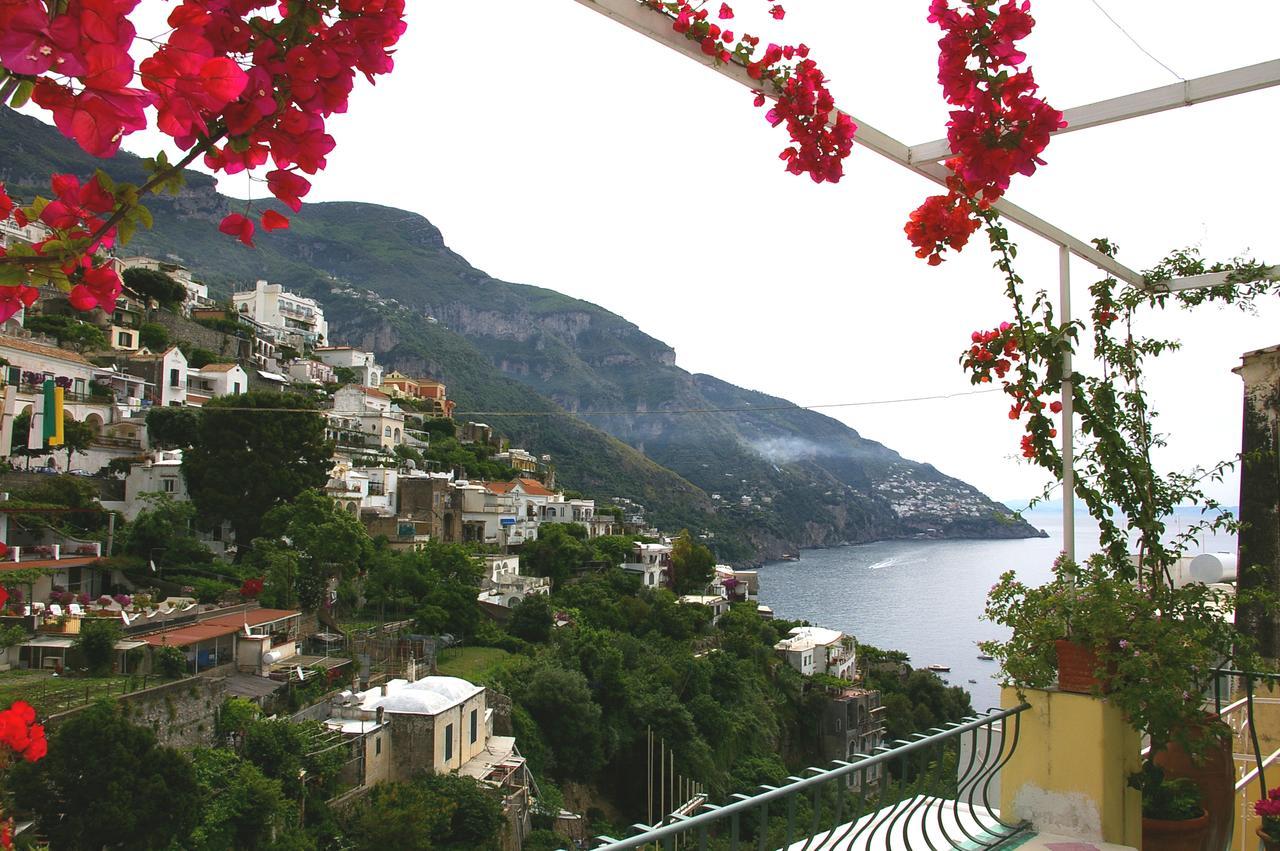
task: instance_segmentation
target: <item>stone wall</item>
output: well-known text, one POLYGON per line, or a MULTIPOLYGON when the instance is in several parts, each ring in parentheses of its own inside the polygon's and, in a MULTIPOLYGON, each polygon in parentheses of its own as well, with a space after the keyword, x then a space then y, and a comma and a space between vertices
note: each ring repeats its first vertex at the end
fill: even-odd
MULTIPOLYGON (((118 699, 123 716, 131 723, 151 730, 161 745, 183 749, 214 746, 217 714, 226 697, 226 678, 222 676, 211 677, 199 676, 172 682, 122 695, 118 699)), ((51 716, 46 723, 53 729, 86 707, 51 716)))
POLYGON ((425 715, 396 714, 387 716, 390 720, 391 742, 391 781, 407 780, 421 773, 433 773, 435 748, 434 717, 425 715))
POLYGON ((185 317, 164 310, 154 311, 150 320, 165 327, 169 334, 171 342, 182 341, 190 342, 193 346, 210 350, 228 362, 235 361, 248 361, 252 352, 252 342, 207 328, 185 317))

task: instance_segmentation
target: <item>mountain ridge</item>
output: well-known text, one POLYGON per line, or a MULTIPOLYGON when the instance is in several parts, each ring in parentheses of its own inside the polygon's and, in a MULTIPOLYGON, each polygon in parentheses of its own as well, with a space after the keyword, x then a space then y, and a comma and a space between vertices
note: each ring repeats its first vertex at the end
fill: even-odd
MULTIPOLYGON (((446 381, 461 410, 527 412, 484 419, 530 449, 553 454, 565 485, 601 497, 627 497, 641 502, 663 529, 690 528, 710 535, 721 557, 741 564, 813 547, 897 537, 1027 537, 1038 533, 974 488, 872 441, 835 419, 676 365, 675 350, 616 313, 547 288, 497 280, 449 248, 441 231, 423 216, 395 208, 349 201, 306 204, 288 231, 260 235, 257 251, 247 251, 215 229, 221 216, 246 204, 215 193, 211 177, 190 174, 189 184, 177 197, 152 200, 156 230, 139 233, 127 251, 181 260, 220 294, 262 277, 320 299, 335 340, 371 349, 389 367, 446 381)), ((45 124, 6 110, 0 111, 0 179, 25 192, 39 191, 51 168, 86 174, 99 165, 120 179, 131 179, 141 168, 130 154, 100 163, 89 158, 45 124)), ((280 208, 274 201, 251 205, 256 209, 280 208)))

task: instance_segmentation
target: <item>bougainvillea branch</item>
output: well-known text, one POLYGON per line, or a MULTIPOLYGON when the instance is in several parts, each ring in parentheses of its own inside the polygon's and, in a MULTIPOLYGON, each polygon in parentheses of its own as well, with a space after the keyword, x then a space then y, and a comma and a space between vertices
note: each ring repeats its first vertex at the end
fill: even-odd
MULTIPOLYGON (((1178 252, 1146 274, 1143 287, 1130 286, 1108 277, 1091 286, 1089 321, 1056 322, 1048 294, 1039 291, 1029 302, 1022 292, 1024 283, 1012 266, 1016 250, 994 210, 983 212, 997 267, 1003 275, 1013 317, 994 328, 975 332, 960 361, 974 384, 999 382, 1012 403, 1008 418, 1023 423, 1022 456, 1062 479, 1064 460, 1056 444, 1063 406, 1059 400, 1068 382, 1079 431, 1074 465, 1074 490, 1100 528, 1100 540, 1108 561, 1120 575, 1150 586, 1166 582, 1176 557, 1208 529, 1230 528, 1235 521, 1204 491, 1203 483, 1219 479, 1236 461, 1231 459, 1189 471, 1157 472, 1152 454, 1166 443, 1154 425, 1157 415, 1148 398, 1144 371, 1148 361, 1180 347, 1176 341, 1140 335, 1134 329, 1139 312, 1174 305, 1189 308, 1216 301, 1249 310, 1259 297, 1280 291, 1280 283, 1270 278, 1264 264, 1242 260, 1209 268, 1191 251, 1178 252), (1167 293, 1159 285, 1173 276, 1202 274, 1207 271, 1229 271, 1227 283, 1210 290, 1167 293), (1206 518, 1169 540, 1164 521, 1179 505, 1202 505, 1206 518), (1075 353, 1082 333, 1089 333, 1096 371, 1064 373, 1064 355, 1075 353), (1136 565, 1130 566, 1129 550, 1136 549, 1136 565)), ((1116 253, 1113 244, 1097 239, 1094 246, 1109 257, 1116 253)))
MULTIPOLYGON (((130 19, 138 0, 0 0, 0 99, 18 107, 30 101, 50 112, 56 127, 94 157, 111 157, 125 136, 153 124, 188 154, 172 166, 162 154, 149 161, 154 176, 141 186, 113 183, 101 170, 86 182, 60 174, 51 180, 52 196, 16 207, 0 184, 0 220, 13 216, 20 226, 39 221, 51 234, 37 244, 0 251, 0 320, 33 301, 36 286, 53 285, 70 291, 73 306, 83 310, 110 306, 121 289, 113 266, 96 255, 152 222, 140 201, 152 192, 181 185, 182 169, 200 157, 211 171, 232 174, 274 164, 266 179, 269 192, 296 212, 311 185, 307 177, 324 168, 335 141, 325 131, 325 120, 346 110, 357 72, 370 81, 393 70, 392 50, 405 30, 403 0, 311 0, 277 4, 269 0, 184 0, 167 17, 171 30, 163 40, 140 39, 130 19), (155 45, 155 51, 134 66, 140 41, 155 45)), ((252 245, 253 220, 225 219, 220 229, 252 245)), ((287 227, 287 218, 276 211, 265 211, 261 223, 269 231, 287 227)))
POLYGON ((1044 161, 1039 157, 1047 146, 1052 133, 1066 126, 1062 113, 1035 94, 1038 89, 1031 69, 1022 67, 1028 58, 1016 45, 1034 29, 1029 0, 1009 0, 998 6, 996 0, 961 0, 958 9, 953 9, 950 0, 931 0, 928 20, 942 28, 938 77, 946 102, 954 107, 947 125, 947 136, 953 156, 946 163, 952 174, 947 183, 948 193, 929 197, 910 217, 905 230, 918 256, 933 265, 941 264, 945 250, 961 251, 983 220, 981 214, 1005 193, 1014 174, 1031 175, 1044 161))
MULTIPOLYGON (((766 112, 766 118, 774 128, 785 124, 792 143, 779 154, 788 171, 797 175, 808 174, 814 182, 837 182, 843 177, 843 162, 851 153, 857 126, 849 116, 837 109, 825 77, 805 44, 787 45, 768 43, 760 50, 761 38, 747 33, 735 34, 728 23, 736 18, 734 11, 727 3, 721 3, 713 21, 710 7, 697 8, 686 0, 640 0, 644 5, 670 16, 673 29, 699 45, 702 52, 719 64, 737 63, 762 87, 756 91, 755 105, 762 108, 767 102, 764 89, 769 87, 777 102, 766 112)), ((770 4, 769 15, 779 21, 786 17, 782 5, 770 4)))

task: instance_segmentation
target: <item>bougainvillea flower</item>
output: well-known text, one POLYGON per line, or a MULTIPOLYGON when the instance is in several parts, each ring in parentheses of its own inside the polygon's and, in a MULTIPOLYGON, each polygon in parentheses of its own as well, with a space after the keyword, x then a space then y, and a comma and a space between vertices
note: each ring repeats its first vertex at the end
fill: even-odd
POLYGON ((14 208, 14 204, 10 196, 6 193, 4 184, 0 182, 0 221, 8 219, 12 213, 14 208))
POLYGON ((279 200, 284 203, 296 212, 300 212, 302 205, 301 198, 309 192, 311 185, 305 178, 293 172, 277 169, 267 174, 268 189, 279 200))
POLYGON ((770 13, 773 18, 780 21, 784 19, 785 15, 785 9, 780 5, 775 5, 770 9, 770 13))
POLYGON ((253 221, 242 214, 234 213, 225 217, 219 225, 219 229, 222 233, 237 237, 245 246, 254 247, 252 238, 255 228, 253 221))
POLYGON ((289 219, 275 210, 268 210, 263 213, 261 219, 262 225, 265 230, 271 231, 283 229, 287 229, 291 226, 289 219))
POLYGON ((724 3, 722 3, 718 13, 718 18, 721 20, 729 20, 734 18, 734 13, 731 7, 724 3))

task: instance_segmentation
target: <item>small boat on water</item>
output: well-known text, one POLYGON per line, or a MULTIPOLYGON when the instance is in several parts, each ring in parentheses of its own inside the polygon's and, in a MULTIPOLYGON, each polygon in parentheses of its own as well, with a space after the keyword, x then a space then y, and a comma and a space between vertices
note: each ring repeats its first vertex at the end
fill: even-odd
POLYGON ((780 556, 780 560, 785 561, 799 561, 801 557, 797 554, 784 554, 780 556))
POLYGON ((993 661, 994 657, 990 655, 986 654, 981 654, 976 657, 980 660, 985 661, 993 661))
POLYGON ((969 678, 968 683, 972 684, 976 684, 977 683, 976 679, 970 679, 969 678))
POLYGON ((952 670, 949 666, 938 664, 932 664, 927 666, 928 670, 936 672, 949 672, 952 670))

